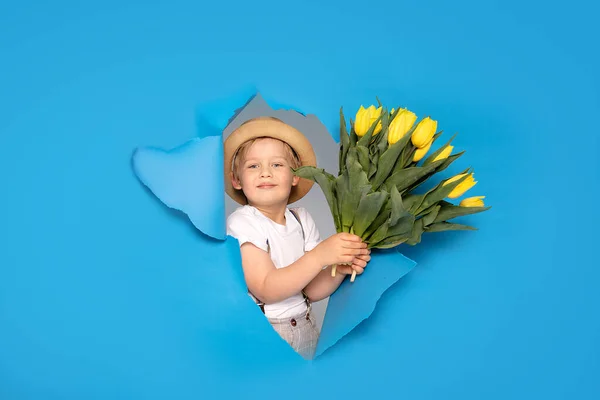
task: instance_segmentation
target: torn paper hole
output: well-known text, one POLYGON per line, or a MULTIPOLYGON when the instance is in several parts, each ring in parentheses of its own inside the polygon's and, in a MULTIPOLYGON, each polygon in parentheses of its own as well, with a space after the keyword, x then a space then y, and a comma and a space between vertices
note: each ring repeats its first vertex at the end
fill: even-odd
MULTIPOLYGON (((295 111, 272 109, 261 95, 257 94, 240 109, 240 104, 227 104, 222 101, 222 106, 235 111, 233 118, 227 119, 228 125, 222 129, 222 136, 209 136, 205 133, 174 149, 164 150, 153 147, 142 147, 136 150, 133 157, 134 170, 139 179, 167 206, 184 212, 197 229, 209 236, 218 239, 225 239, 225 220, 239 205, 224 194, 223 175, 223 142, 231 132, 247 120, 260 116, 273 116, 305 133, 316 152, 318 166, 331 171, 337 170, 337 158, 338 146, 323 124, 312 114, 305 115, 295 111)), ((373 252, 371 261, 364 274, 352 284, 346 280, 330 298, 313 304, 312 308, 320 334, 316 355, 322 354, 371 315, 380 296, 390 287, 413 268, 415 263, 394 250, 373 252)), ((315 184, 308 194, 292 206, 306 208, 316 222, 321 238, 326 238, 336 233, 324 195, 315 184)), ((215 126, 208 117, 204 119, 200 111, 197 122, 199 127, 215 126)), ((256 321, 256 329, 268 335, 263 321, 256 321)), ((222 303, 222 307, 234 308, 239 305, 222 303)), ((254 318, 265 318, 256 314, 254 318)))

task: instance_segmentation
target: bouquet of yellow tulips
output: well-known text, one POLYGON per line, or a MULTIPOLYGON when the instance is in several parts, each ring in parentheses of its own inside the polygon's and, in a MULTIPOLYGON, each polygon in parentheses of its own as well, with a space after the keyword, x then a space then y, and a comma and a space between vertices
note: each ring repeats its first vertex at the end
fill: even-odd
MULTIPOLYGON (((465 198, 457 206, 446 200, 460 197, 477 183, 470 168, 448 179, 443 180, 433 188, 421 194, 414 193, 416 189, 429 178, 445 169, 465 152, 453 154, 452 138, 438 149, 425 157, 442 132, 437 132, 437 122, 429 117, 424 118, 417 125, 417 116, 407 109, 400 108, 389 111, 380 104, 378 108, 372 105, 368 108, 360 107, 348 131, 343 111, 340 109, 340 136, 339 169, 336 177, 323 169, 307 166, 294 170, 296 175, 315 181, 324 193, 332 213, 337 232, 349 232, 360 236, 369 248, 391 248, 403 243, 414 245, 420 243, 423 232, 436 232, 452 230, 476 230, 470 226, 447 222, 451 219, 488 210, 483 201, 484 196, 465 198)), ((331 273, 335 276, 335 265, 331 273)), ((351 281, 356 277, 353 273, 351 281)))

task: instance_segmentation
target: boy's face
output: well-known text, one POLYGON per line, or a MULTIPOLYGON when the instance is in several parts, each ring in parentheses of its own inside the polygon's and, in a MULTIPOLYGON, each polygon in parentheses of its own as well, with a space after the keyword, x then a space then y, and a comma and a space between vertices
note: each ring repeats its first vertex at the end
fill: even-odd
POLYGON ((287 156, 284 145, 280 140, 266 138, 257 140, 252 144, 239 164, 238 174, 239 180, 232 178, 233 188, 242 189, 250 205, 267 207, 287 204, 292 187, 298 184, 300 178, 292 174, 290 161, 287 156))

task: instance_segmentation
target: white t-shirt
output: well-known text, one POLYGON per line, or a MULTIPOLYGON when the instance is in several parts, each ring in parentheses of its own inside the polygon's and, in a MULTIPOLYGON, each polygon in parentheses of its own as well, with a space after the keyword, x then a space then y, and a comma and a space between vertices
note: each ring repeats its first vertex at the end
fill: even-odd
MULTIPOLYGON (((280 225, 264 215, 254 207, 246 205, 234 211, 227 219, 227 234, 237 239, 241 248, 244 243, 249 242, 269 253, 276 268, 283 268, 289 266, 309 251, 316 247, 320 242, 319 232, 310 214, 303 208, 294 208, 302 224, 301 226, 288 208, 285 212, 286 224, 280 225), (303 241, 302 229, 304 228, 305 239, 303 241)), ((264 304, 265 316, 272 318, 283 318, 292 317, 306 311, 306 304, 303 296, 300 292, 278 303, 264 304)))

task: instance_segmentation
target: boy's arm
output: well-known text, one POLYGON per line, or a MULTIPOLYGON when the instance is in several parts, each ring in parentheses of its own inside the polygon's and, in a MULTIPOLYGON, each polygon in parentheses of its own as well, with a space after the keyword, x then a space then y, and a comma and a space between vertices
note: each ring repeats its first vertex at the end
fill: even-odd
POLYGON ((244 243, 241 247, 242 265, 247 286, 250 292, 256 297, 266 303, 271 303, 281 301, 303 290, 315 277, 321 273, 324 265, 353 262, 357 256, 369 254, 365 244, 361 241, 360 237, 346 233, 339 233, 322 242, 312 250, 306 253, 294 263, 281 269, 276 268, 267 252, 250 243, 244 243))
POLYGON ((277 269, 273 263, 268 253, 248 242, 242 245, 240 249, 245 280, 249 290, 252 294, 260 300, 266 303, 272 303, 281 301, 299 292, 318 274, 322 267, 320 264, 316 253, 312 252, 307 253, 292 264, 284 268, 277 269))

